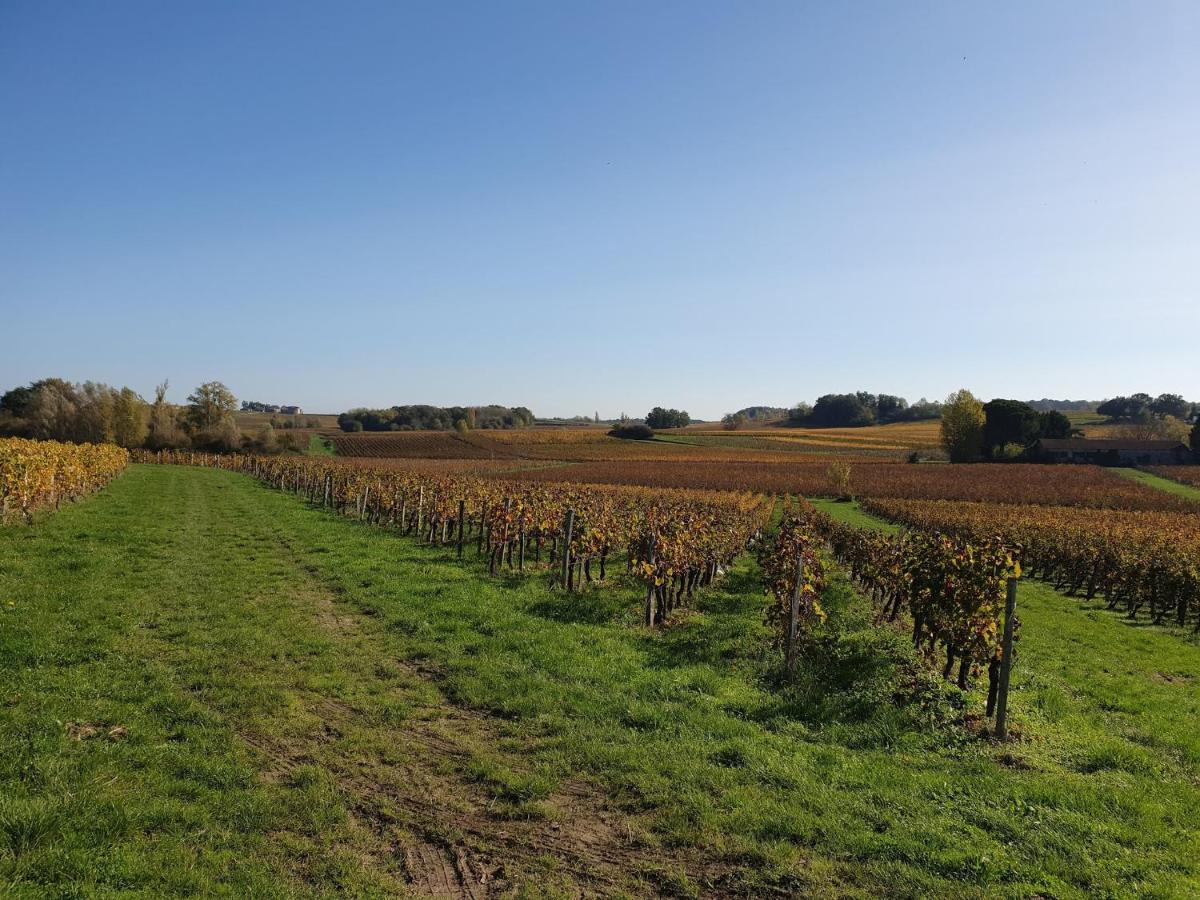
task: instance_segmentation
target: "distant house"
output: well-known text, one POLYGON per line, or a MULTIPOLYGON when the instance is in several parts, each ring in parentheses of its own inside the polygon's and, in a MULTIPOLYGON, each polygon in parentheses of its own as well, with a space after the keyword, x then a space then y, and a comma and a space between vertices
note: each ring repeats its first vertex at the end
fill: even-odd
POLYGON ((302 413, 302 409, 297 406, 282 406, 278 409, 280 413, 286 415, 298 415, 302 413))
POLYGON ((1166 440, 1079 439, 1042 439, 1035 445, 1035 453, 1039 459, 1047 462, 1092 464, 1112 466, 1160 465, 1183 464, 1191 461, 1191 451, 1182 442, 1166 440))

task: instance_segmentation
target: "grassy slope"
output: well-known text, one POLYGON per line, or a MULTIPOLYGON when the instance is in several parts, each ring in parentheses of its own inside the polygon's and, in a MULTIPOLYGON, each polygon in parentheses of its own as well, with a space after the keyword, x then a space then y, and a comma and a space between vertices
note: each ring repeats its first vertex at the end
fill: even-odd
MULTIPOLYGON (((576 599, 548 593, 538 579, 487 580, 443 553, 326 515, 227 472, 135 466, 103 494, 31 528, 0 531, 0 884, 102 887, 161 893, 384 893, 398 889, 404 870, 365 822, 388 821, 403 845, 419 822, 375 787, 424 777, 440 806, 469 805, 471 789, 485 792, 495 815, 516 821, 554 818, 557 793, 580 776, 618 807, 640 855, 627 888, 633 892, 687 891, 699 879, 679 872, 697 847, 754 893, 756 881, 802 892, 854 895, 1184 895, 1200 890, 1198 863, 1200 648, 1151 628, 1135 628, 1036 585, 1022 586, 1022 657, 1016 676, 1015 718, 1026 739, 999 749, 954 728, 921 727, 888 699, 907 663, 903 638, 875 627, 843 584, 831 591, 832 627, 795 690, 777 691, 752 570, 739 568, 682 625, 652 636, 633 625, 636 594, 619 588, 576 599), (454 732, 463 750, 425 772, 427 722, 450 728, 447 702, 488 714, 474 731, 454 732), (66 721, 124 725, 129 734, 73 742, 63 731, 66 721)), ((529 883, 575 883, 568 861, 549 859, 529 883)))

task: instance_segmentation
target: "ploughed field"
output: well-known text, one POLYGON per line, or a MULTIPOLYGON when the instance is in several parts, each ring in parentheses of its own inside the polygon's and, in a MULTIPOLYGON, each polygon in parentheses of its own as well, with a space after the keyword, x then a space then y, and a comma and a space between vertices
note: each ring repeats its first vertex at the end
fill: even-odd
MULTIPOLYGON (((614 565, 611 586, 571 594, 549 588, 543 574, 488 576, 484 559, 340 516, 238 473, 207 468, 134 465, 89 497, 0 531, 0 884, 16 896, 101 894, 279 896, 906 896, 991 897, 1193 896, 1200 892, 1200 645, 1180 629, 1122 617, 1099 599, 1065 595, 1043 581, 1021 581, 1021 635, 1011 702, 1015 740, 999 745, 981 735, 979 690, 961 697, 918 659, 904 631, 880 626, 867 599, 834 567, 820 598, 825 616, 793 681, 782 684, 756 562, 745 554, 663 628, 641 625, 641 590, 614 565)), ((1194 513, 1169 505, 1108 513, 1076 484, 1079 505, 1039 506, 1063 517, 1190 521, 1194 513)), ((826 507, 868 529, 886 525, 850 503, 826 507)), ((951 502, 972 517, 1000 506, 951 502)))
POLYGON ((608 436, 604 427, 540 428, 459 432, 424 432, 330 433, 341 456, 373 458, 501 458, 582 461, 716 460, 725 461, 828 461, 832 455, 851 455, 866 461, 898 460, 915 451, 936 453, 937 422, 893 425, 854 429, 794 429, 780 427, 726 431, 709 426, 664 432, 655 441, 626 441, 608 436))

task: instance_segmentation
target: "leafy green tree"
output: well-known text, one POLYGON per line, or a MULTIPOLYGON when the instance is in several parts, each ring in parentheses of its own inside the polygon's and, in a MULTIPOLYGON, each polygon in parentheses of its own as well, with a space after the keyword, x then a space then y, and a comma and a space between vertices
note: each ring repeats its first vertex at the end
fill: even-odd
POLYGON ((942 442, 952 462, 962 462, 978 459, 982 451, 983 430, 985 419, 983 404, 968 390, 962 389, 948 396, 942 409, 941 434, 942 442))
POLYGON ((611 436, 628 440, 651 440, 654 436, 654 431, 646 425, 640 424, 627 424, 622 424, 607 433, 611 436))
POLYGON ((75 438, 79 398, 73 385, 60 378, 50 378, 33 383, 34 396, 26 408, 26 418, 29 435, 35 438, 57 440, 71 440, 75 438))
POLYGON ((872 424, 875 419, 875 404, 878 400, 874 395, 861 392, 857 394, 830 394, 819 397, 808 418, 809 424, 819 427, 852 427, 872 424))
POLYGON ((1199 417, 1193 426, 1190 435, 1190 445, 1194 455, 1200 460, 1200 419, 1199 417))
POLYGON ((198 386, 187 399, 189 404, 188 417, 189 421, 196 430, 204 432, 216 430, 232 419, 233 414, 238 408, 238 402, 230 390, 220 381, 212 381, 198 386))
POLYGON ((36 394, 35 386, 16 387, 10 390, 0 397, 0 410, 9 413, 15 418, 22 419, 26 417, 28 408, 34 399, 36 394))
POLYGON ((116 391, 106 385, 88 381, 76 387, 77 408, 73 437, 80 441, 95 443, 112 443, 114 439, 113 417, 115 404, 116 391))
POLYGON ((1189 418, 1191 411, 1191 405, 1181 395, 1165 393, 1154 399, 1150 406, 1152 412, 1156 415, 1163 417, 1171 417, 1184 420, 1189 418))
POLYGON ((1067 416, 1056 410, 1039 413, 1039 438, 1064 439, 1072 437, 1077 431, 1067 416))
POLYGON ((994 399, 983 406, 985 418, 982 437, 983 452, 985 456, 994 456, 997 450, 1011 444, 1027 447, 1035 441, 1039 435, 1039 414, 1027 404, 1016 400, 994 399))
POLYGON ((128 387, 124 387, 113 396, 112 420, 113 438, 116 443, 127 448, 141 447, 145 442, 148 434, 147 425, 148 408, 146 403, 138 394, 128 387))
POLYGON ((908 408, 908 403, 904 398, 892 395, 880 394, 877 399, 876 408, 876 417, 879 422, 889 422, 898 421, 903 418, 908 408))
POLYGON ((691 420, 687 412, 674 409, 665 409, 661 407, 656 407, 647 414, 645 421, 647 426, 653 429, 666 428, 674 428, 687 426, 691 420))
POLYGON ((798 403, 789 410, 787 417, 789 424, 797 426, 807 424, 812 413, 812 406, 804 401, 798 403))

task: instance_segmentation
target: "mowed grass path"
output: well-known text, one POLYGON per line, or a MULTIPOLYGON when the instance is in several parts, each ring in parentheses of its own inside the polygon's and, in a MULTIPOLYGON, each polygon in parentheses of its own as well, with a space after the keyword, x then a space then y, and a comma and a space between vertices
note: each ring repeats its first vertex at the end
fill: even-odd
POLYGON ((1200 488, 1178 482, 1147 471, 1121 467, 1114 470, 1123 476, 1174 495, 1200 502, 1200 488))
POLYGON ((763 600, 748 562, 702 599, 699 612, 659 635, 636 626, 637 592, 620 587, 572 599, 546 590, 540 578, 490 580, 445 552, 325 514, 234 473, 138 465, 99 495, 33 526, 0 530, 0 885, 15 897, 97 893, 251 896, 501 894, 927 896, 1194 896, 1200 889, 1200 648, 1174 634, 1129 624, 1037 585, 1021 586, 1022 631, 1014 708, 1020 740, 1000 748, 945 720, 946 700, 925 684, 926 703, 898 707, 892 699, 912 670, 902 635, 873 627, 859 600, 837 579, 827 598, 832 618, 796 689, 779 691, 762 621, 763 600))

